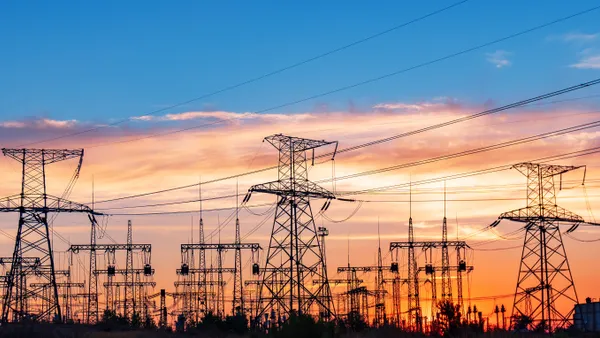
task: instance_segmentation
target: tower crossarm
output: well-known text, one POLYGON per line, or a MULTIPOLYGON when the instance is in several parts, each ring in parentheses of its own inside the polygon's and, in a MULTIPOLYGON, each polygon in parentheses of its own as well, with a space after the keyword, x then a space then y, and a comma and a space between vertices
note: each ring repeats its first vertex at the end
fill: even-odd
POLYGON ((217 286, 219 285, 224 286, 227 284, 225 281, 219 283, 218 281, 175 281, 174 284, 175 287, 186 286, 208 285, 217 286))
POLYGON ((151 244, 97 244, 93 246, 89 244, 84 244, 80 245, 71 245, 69 251, 76 253, 80 251, 89 251, 93 249, 99 251, 128 250, 130 249, 134 251, 151 252, 151 244))
MULTIPOLYGON (((329 278, 327 281, 331 284, 337 285, 342 284, 347 284, 356 283, 360 284, 364 282, 362 279, 351 280, 349 279, 341 279, 329 278)), ((321 280, 316 279, 314 280, 313 281, 313 285, 319 285, 323 283, 323 281, 321 280)))
POLYGON ((28 194, 23 196, 23 200, 21 199, 21 195, 14 195, 0 199, 0 212, 18 212, 22 210, 33 212, 81 212, 96 215, 104 215, 101 213, 94 211, 87 205, 71 201, 58 197, 50 195, 34 194, 28 194))
POLYGON ((247 249, 255 251, 262 249, 259 243, 225 243, 227 244, 219 243, 205 243, 203 244, 198 243, 194 244, 181 244, 181 251, 185 252, 188 250, 198 249, 213 250, 220 250, 241 249, 247 249))
MULTIPOLYGON (((85 287, 85 284, 80 282, 57 282, 56 285, 58 287, 66 287, 81 288, 85 287)), ((51 283, 30 283, 29 285, 32 287, 37 288, 51 287, 51 283)))
MULTIPOLYGON (((363 266, 359 267, 347 266, 337 267, 337 271, 338 273, 347 272, 369 272, 378 271, 380 267, 376 266, 363 266)), ((389 271, 392 269, 388 266, 383 266, 380 268, 384 271, 389 271)))
POLYGON ((390 242, 390 250, 397 249, 420 248, 426 249, 427 248, 433 248, 442 247, 443 244, 449 247, 464 248, 470 248, 465 241, 445 241, 447 242, 439 241, 418 241, 410 242, 390 242))
MULTIPOLYGON (((35 267, 39 265, 41 261, 39 257, 23 257, 21 258, 17 258, 16 261, 20 261, 21 265, 23 265, 29 267, 35 267)), ((13 257, 0 257, 0 265, 11 264, 15 263, 15 259, 13 259, 13 257)))
MULTIPOLYGON (((446 268, 450 271, 458 271, 460 267, 456 266, 450 266, 446 268)), ((472 272, 474 269, 474 267, 472 266, 466 266, 464 271, 467 272, 472 272)), ((433 266, 432 268, 436 271, 441 271, 442 267, 440 266, 433 266)), ((419 272, 421 272, 426 271, 426 267, 420 267, 416 270, 419 272)))
MULTIPOLYGON (((245 286, 254 285, 261 285, 262 281, 260 280, 248 280, 244 281, 244 283, 245 286)), ((288 281, 286 280, 273 280, 269 281, 269 284, 280 285, 284 285, 288 283, 288 281)))
POLYGON ((297 152, 311 150, 323 146, 333 144, 337 145, 337 141, 333 141, 317 140, 307 139, 279 134, 275 134, 270 136, 265 137, 264 140, 268 142, 272 145, 277 149, 280 150, 284 148, 292 148, 293 152, 297 152))
MULTIPOLYGON (((133 268, 135 269, 131 269, 128 273, 127 269, 115 269, 114 272, 117 275, 125 275, 126 273, 137 274, 148 272, 143 268, 133 268)), ((102 269, 104 270, 95 270, 95 274, 97 275, 104 274, 108 274, 108 270, 106 269, 102 269)), ((155 269, 151 269, 151 275, 154 275, 155 271, 155 269)))
POLYGON ((503 213, 499 217, 499 219, 505 219, 518 222, 527 222, 527 223, 542 219, 548 221, 554 221, 576 223, 585 223, 584 218, 557 205, 547 205, 542 207, 534 206, 526 207, 503 213))
POLYGON ((336 199, 335 195, 327 190, 312 182, 307 180, 295 180, 293 188, 289 181, 275 181, 254 185, 248 190, 251 192, 256 192, 272 194, 280 196, 294 196, 314 198, 336 199))
MULTIPOLYGON (((104 287, 114 286, 121 287, 126 286, 130 286, 128 282, 120 281, 116 281, 118 282, 106 283, 108 282, 103 283, 104 287)), ((134 282, 135 287, 136 286, 147 286, 154 287, 156 286, 156 282, 152 281, 140 281, 138 282, 134 282)))
POLYGON ((525 162, 513 165, 512 167, 527 177, 528 172, 540 170, 540 178, 544 178, 558 175, 574 170, 584 167, 585 166, 569 166, 557 165, 541 164, 525 162))
POLYGON ((23 161, 24 154, 31 155, 26 158, 28 163, 41 165, 42 164, 46 165, 57 162, 74 158, 82 158, 84 153, 83 149, 70 150, 64 149, 14 149, 2 148, 2 151, 5 156, 12 158, 18 161, 23 161))
MULTIPOLYGON (((189 273, 205 273, 203 274, 212 273, 216 273, 220 272, 227 273, 235 273, 236 269, 234 268, 217 268, 213 267, 211 268, 189 268, 189 273)), ((182 270, 180 269, 176 269, 176 273, 180 275, 182 274, 182 270)), ((202 283, 201 280, 200 283, 202 283)))

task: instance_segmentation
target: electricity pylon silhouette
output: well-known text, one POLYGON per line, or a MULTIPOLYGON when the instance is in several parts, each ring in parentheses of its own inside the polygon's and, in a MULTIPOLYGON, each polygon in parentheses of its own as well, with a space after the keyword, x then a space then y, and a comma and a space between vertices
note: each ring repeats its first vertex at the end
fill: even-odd
POLYGON ((419 282, 417 260, 415 253, 414 238, 414 228, 412 216, 412 185, 410 185, 409 200, 410 198, 409 207, 408 246, 408 263, 407 261, 408 269, 408 303, 409 325, 410 329, 418 332, 422 332, 422 324, 419 288, 419 282))
POLYGON ((442 274, 441 278, 442 284, 442 300, 448 300, 452 303, 452 283, 450 273, 450 265, 448 241, 447 219, 446 216, 446 186, 444 182, 444 214, 442 228, 442 268, 441 270, 442 274))
MULTIPOLYGON (((323 250, 314 221, 310 202, 310 198, 322 198, 330 200, 335 198, 334 194, 308 180, 307 153, 312 150, 312 161, 314 165, 314 149, 334 143, 337 150, 337 142, 320 141, 276 134, 264 139, 279 151, 278 180, 252 186, 243 203, 248 201, 252 192, 275 194, 278 198, 271 237, 259 288, 259 309, 256 319, 260 320, 264 314, 272 314, 285 318, 294 313, 312 315, 319 312, 322 318, 327 319, 334 315, 330 288, 325 267, 323 250), (316 285, 310 282, 314 279, 320 282, 316 285), (276 284, 279 280, 283 281, 282 285, 276 284)), ((332 158, 336 155, 334 150, 332 158)))
POLYGON ((2 307, 2 322, 15 321, 20 321, 27 317, 43 321, 62 321, 62 315, 59 301, 52 245, 49 230, 48 214, 62 212, 81 212, 91 214, 95 214, 92 209, 85 205, 69 201, 64 198, 48 195, 46 189, 46 165, 70 159, 79 159, 78 165, 72 178, 63 196, 67 195, 71 190, 75 181, 79 175, 83 157, 83 150, 21 149, 10 149, 2 148, 3 154, 18 161, 22 164, 22 180, 21 193, 0 200, 0 212, 19 212, 19 220, 12 260, 11 267, 6 278, 6 291, 2 307), (39 261, 34 274, 40 281, 39 285, 48 285, 49 292, 45 292, 42 287, 29 287, 23 280, 28 268, 22 264, 25 257, 38 257, 39 261), (30 313, 27 304, 27 299, 36 299, 40 302, 49 305, 36 313, 30 313))
POLYGON ((559 225, 567 223, 573 225, 566 232, 572 232, 579 224, 586 223, 582 217, 556 205, 555 177, 562 174, 583 167, 530 163, 520 163, 512 166, 527 178, 527 207, 503 213, 499 217, 491 226, 495 227, 503 219, 526 223, 526 230, 515 294, 512 316, 530 316, 533 322, 532 326, 551 332, 559 328, 564 328, 568 325, 578 299, 566 252, 562 240, 559 225))

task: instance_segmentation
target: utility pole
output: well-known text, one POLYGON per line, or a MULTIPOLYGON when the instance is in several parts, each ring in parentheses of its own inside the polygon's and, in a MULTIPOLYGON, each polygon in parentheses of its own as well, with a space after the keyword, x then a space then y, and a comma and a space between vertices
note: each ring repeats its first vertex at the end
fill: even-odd
POLYGON ((240 315, 244 313, 243 281, 242 274, 241 242, 240 228, 239 213, 239 203, 238 199, 239 193, 239 187, 236 183, 236 212, 235 235, 235 240, 234 244, 236 244, 235 252, 234 283, 233 290, 232 313, 234 315, 240 315))
MULTIPOLYGON (((199 283, 198 288, 200 295, 199 300, 200 304, 196 308, 205 315, 207 311, 208 307, 207 284, 207 277, 206 273, 199 273, 197 280, 200 284, 199 283)), ((202 184, 200 181, 199 186, 199 229, 199 240, 198 244, 203 245, 205 244, 204 237, 204 227, 202 209, 202 184)), ((206 249, 199 249, 199 263, 198 268, 202 270, 207 268, 206 261, 206 249)), ((196 322, 200 321, 198 312, 196 315, 196 322)))
POLYGON ((442 300, 447 300, 452 302, 452 286, 451 277, 449 271, 450 264, 449 253, 449 249, 447 244, 448 238, 447 222, 446 213, 446 184, 444 181, 444 214, 442 228, 442 243, 441 247, 442 255, 442 270, 441 268, 442 276, 442 300))
MULTIPOLYGON (((407 246, 408 254, 408 260, 407 264, 408 268, 408 302, 409 324, 410 329, 418 332, 422 332, 422 317, 419 293, 419 281, 417 267, 417 261, 415 253, 414 238, 414 229, 412 215, 412 183, 409 187, 409 215, 408 238, 407 246)), ((392 250, 391 245, 389 250, 392 250)))
POLYGON ((383 262, 381 250, 381 245, 379 223, 379 218, 378 220, 378 254, 377 277, 376 282, 377 286, 377 290, 375 308, 375 321, 377 326, 382 326, 387 324, 386 310, 385 303, 385 294, 386 294, 384 277, 383 272, 383 262))
POLYGON ((133 267, 133 261, 132 238, 132 227, 131 220, 128 220, 127 231, 126 263, 125 278, 125 284, 123 285, 125 289, 124 306, 124 314, 126 318, 132 318, 134 311, 135 306, 134 285, 134 276, 132 271, 133 267))
MULTIPOLYGON (((312 314, 321 310, 320 317, 327 320, 334 316, 332 299, 326 271, 324 267, 323 252, 319 239, 309 200, 320 198, 331 200, 335 198, 334 194, 308 180, 307 159, 307 152, 311 151, 314 165, 314 149, 333 144, 337 148, 337 142, 318 141, 277 134, 263 139, 279 150, 278 180, 251 187, 243 203, 248 201, 252 192, 272 194, 278 196, 274 222, 262 277, 262 282, 259 288, 259 310, 255 319, 257 323, 263 321, 263 315, 276 311, 278 316, 288 318, 292 314, 312 314), (287 282, 282 288, 272 289, 280 274, 287 282), (314 277, 323 283, 312 289, 309 282, 314 277), (314 271, 315 277, 302 271, 314 271)), ((336 151, 331 154, 333 160, 336 151)))
POLYGON ((533 163, 519 163, 512 167, 527 177, 527 206, 523 208, 504 213, 491 225, 495 228, 502 219, 525 223, 526 231, 511 317, 518 316, 530 316, 532 320, 532 327, 540 327, 549 332, 553 332, 557 329, 567 327, 572 317, 574 306, 578 301, 574 283, 558 223, 572 225, 566 232, 571 233, 581 224, 586 223, 594 225, 600 225, 596 223, 585 222, 583 218, 557 205, 556 198, 555 177, 559 176, 562 186, 562 174, 583 167, 581 166, 568 166, 533 163), (563 304, 572 304, 567 309, 556 306, 559 302, 563 304), (528 313, 528 305, 532 307, 528 313))
POLYGON ((2 148, 3 155, 18 161, 22 164, 22 178, 21 193, 0 200, 0 212, 19 212, 19 220, 13 255, 13 261, 6 280, 6 292, 2 307, 2 322, 15 321, 21 321, 26 317, 31 317, 35 320, 44 321, 62 321, 62 315, 56 283, 55 267, 50 232, 48 222, 48 213, 67 212, 80 212, 90 214, 98 214, 87 206, 47 194, 46 185, 46 165, 70 159, 80 159, 72 179, 67 188, 66 193, 70 192, 79 174, 83 157, 83 150, 25 149, 12 149, 2 148), (42 288, 29 288, 21 279, 21 274, 24 270, 21 264, 24 253, 40 258, 39 273, 34 276, 41 284, 50 283, 50 292, 44 293, 42 288), (30 297, 38 299, 49 304, 44 310, 36 313, 30 313, 25 307, 25 299, 30 297))
MULTIPOLYGON (((323 264, 322 268, 321 275, 325 275, 326 273, 327 268, 326 251, 326 245, 325 240, 328 235, 329 237, 329 231, 327 228, 323 227, 318 227, 317 234, 319 237, 321 241, 323 257, 323 264)), ((330 299, 332 295, 324 292, 321 296, 322 296, 322 300, 321 303, 324 304, 327 302, 327 299, 330 299)), ((325 313, 326 309, 325 308, 321 306, 319 313, 325 313)), ((314 285, 314 280, 313 283, 314 285)))

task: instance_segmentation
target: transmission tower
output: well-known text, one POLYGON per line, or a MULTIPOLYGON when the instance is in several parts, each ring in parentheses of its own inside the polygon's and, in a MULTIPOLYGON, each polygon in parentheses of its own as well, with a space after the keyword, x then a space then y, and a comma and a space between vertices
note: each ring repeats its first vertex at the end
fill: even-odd
POLYGON ((526 223, 526 231, 517 282, 512 315, 530 316, 533 321, 532 325, 550 332, 568 326, 574 310, 574 305, 578 301, 574 283, 559 227, 559 224, 572 224, 571 228, 566 231, 571 232, 579 225, 585 222, 582 217, 556 205, 555 177, 559 175, 562 183, 562 174, 583 167, 530 163, 520 163, 512 167, 527 177, 527 206, 523 208, 501 214, 498 220, 491 225, 495 226, 503 219, 526 223), (525 309, 529 298, 531 302, 531 313, 525 309))
MULTIPOLYGON (((333 144, 337 147, 337 142, 331 142, 305 139, 278 134, 264 138, 279 151, 278 180, 250 187, 249 193, 256 192, 272 194, 278 196, 274 221, 267 255, 259 289, 259 310, 256 318, 259 322, 264 315, 274 311, 281 317, 289 317, 291 313, 306 314, 319 313, 320 318, 328 319, 334 315, 330 288, 327 277, 327 272, 324 268, 323 251, 319 239, 310 204, 310 198, 334 199, 335 195, 308 180, 307 161, 307 152, 312 151, 312 161, 314 165, 314 149, 333 144), (280 273, 286 282, 282 287, 273 287, 280 273), (313 289, 308 281, 314 277, 323 282, 313 289)), ((334 150, 332 158, 336 155, 334 150)), ((249 194, 245 201, 249 199, 249 194)))
POLYGON ((22 164, 22 177, 21 194, 10 196, 0 200, 0 212, 19 212, 19 220, 13 255, 13 261, 6 280, 6 292, 2 307, 2 322, 15 321, 20 321, 25 317, 32 317, 36 320, 56 321, 62 321, 61 307, 59 303, 52 246, 48 223, 48 213, 71 212, 82 212, 94 215, 94 211, 87 206, 47 194, 46 187, 46 165, 70 159, 77 158, 79 163, 63 197, 69 194, 79 174, 83 158, 83 150, 20 149, 9 149, 3 148, 3 154, 18 161, 22 164), (21 263, 25 255, 38 257, 40 261, 36 276, 42 284, 46 283, 50 285, 50 292, 44 294, 43 288, 29 287, 20 280, 24 268, 21 263), (29 313, 24 307, 26 298, 35 298, 50 305, 39 313, 29 313))

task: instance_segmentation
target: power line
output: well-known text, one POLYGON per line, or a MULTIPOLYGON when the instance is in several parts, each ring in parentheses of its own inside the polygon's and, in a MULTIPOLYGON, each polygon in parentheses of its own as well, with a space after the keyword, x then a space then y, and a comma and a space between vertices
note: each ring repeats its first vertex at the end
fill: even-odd
MULTIPOLYGON (((592 86, 600 83, 600 78, 580 84, 568 87, 559 90, 509 104, 504 106, 489 110, 484 111, 456 119, 442 123, 431 125, 427 127, 403 133, 357 145, 346 148, 339 149, 336 153, 344 153, 406 137, 441 128, 480 117, 496 113, 546 99, 592 86)), ((96 204, 146 196, 195 187, 201 184, 208 184, 263 172, 270 170, 277 169, 277 165, 265 168, 246 172, 217 179, 170 188, 144 193, 126 196, 95 202, 96 204)), ((317 158, 329 157, 333 153, 328 153, 314 157, 317 158)))
POLYGON ((506 110, 522 106, 545 99, 599 84, 600 82, 600 78, 577 85, 568 87, 563 89, 524 100, 513 103, 500 107, 484 111, 442 123, 437 124, 382 139, 339 150, 337 153, 343 153, 374 145, 391 141, 397 139, 448 126, 474 119, 480 117, 497 113, 506 110))
POLYGON ((239 196, 245 196, 241 194, 234 194, 230 195, 219 196, 208 198, 196 199, 181 201, 176 201, 160 203, 132 206, 127 206, 107 208, 95 209, 99 211, 102 210, 119 210, 124 209, 141 208, 150 207, 163 206, 176 205, 192 203, 203 201, 207 201, 232 198, 239 196))
MULTIPOLYGON (((381 173, 394 170, 422 165, 440 161, 448 160, 470 155, 504 148, 553 137, 600 126, 600 120, 588 123, 582 124, 536 135, 514 140, 503 142, 488 146, 468 150, 455 153, 403 164, 399 165, 351 174, 339 177, 335 177, 335 181, 337 181, 381 173)), ((315 182, 318 183, 327 182, 332 179, 325 179, 315 182)))
MULTIPOLYGON (((469 150, 453 154, 440 156, 422 160, 384 168, 361 172, 335 178, 336 181, 381 173, 389 171, 421 165, 470 155, 488 151, 500 149, 512 146, 556 136, 562 135, 573 132, 600 126, 600 121, 596 121, 539 134, 527 137, 469 150)), ((112 210, 127 209, 149 207, 175 205, 191 203, 201 201, 198 199, 170 202, 133 206, 128 206, 99 209, 102 210, 112 210)), ((234 195, 219 196, 215 197, 202 199, 204 201, 236 197, 235 193, 234 195)), ((326 179, 315 182, 318 183, 327 182, 332 179, 326 179)), ((510 199, 487 199, 490 200, 512 200, 510 199)), ((428 202, 426 201, 414 201, 417 202, 428 202)), ((476 201, 474 200, 463 200, 466 201, 476 201)), ((371 203, 376 201, 367 201, 371 203)), ((389 203, 394 201, 385 201, 389 203)))
MULTIPOLYGON (((477 50, 529 33, 578 16, 586 14, 595 10, 600 9, 600 5, 592 8, 542 24, 498 39, 466 49, 413 66, 372 78, 363 81, 324 92, 264 109, 253 112, 255 114, 261 114, 278 109, 287 107, 326 96, 375 82, 417 69, 450 59, 477 50)), ((217 121, 184 128, 165 132, 152 134, 137 138, 100 144, 87 147, 88 148, 95 148, 115 144, 128 143, 150 138, 175 134, 221 123, 234 119, 234 117, 231 117, 217 121)), ((30 143, 28 145, 40 143, 40 142, 30 143)))
MULTIPOLYGON (((345 196, 362 194, 377 191, 387 190, 397 188, 402 188, 419 185, 435 183, 457 179, 494 173, 510 170, 513 165, 503 165, 494 167, 467 172, 449 175, 448 176, 440 177, 407 183, 372 188, 339 194, 341 196, 345 196)), ((600 152, 600 146, 580 150, 531 160, 530 162, 549 162, 567 159, 595 154, 600 152)), ((354 201, 354 199, 338 198, 338 200, 345 201, 354 201)))
MULTIPOLYGON (((380 187, 346 193, 342 196, 362 194, 369 191, 378 190, 385 190, 391 188, 405 187, 409 185, 414 186, 439 182, 468 177, 504 171, 511 169, 513 165, 505 165, 468 172, 449 175, 448 176, 440 177, 396 185, 380 187)), ((553 161, 590 155, 600 152, 600 146, 582 150, 545 157, 531 161, 533 162, 546 161, 553 161)), ((186 210, 182 211, 166 211, 156 212, 134 213, 114 213, 109 215, 116 216, 144 216, 155 215, 180 214, 197 213, 197 210, 186 210)), ((238 209, 237 205, 232 207, 210 209, 203 209, 203 211, 210 212, 238 209)), ((264 203, 250 206, 245 205, 244 207, 250 208, 268 206, 272 206, 274 203, 264 203)), ((349 202, 360 202, 360 200, 341 197, 337 200, 349 202)))
MULTIPOLYGON (((181 214, 198 213, 198 209, 194 210, 172 211, 153 212, 139 213, 111 213, 110 216, 145 216, 158 215, 177 214, 181 214)), ((208 209, 203 209, 203 212, 216 212, 228 210, 233 210, 237 208, 237 205, 232 207, 228 207, 208 209)), ((250 205, 245 207, 251 208, 255 208, 267 206, 272 206, 274 203, 261 203, 263 204, 250 205)))
MULTIPOLYGON (((282 68, 261 75, 223 88, 188 100, 159 109, 152 111, 142 116, 149 116, 175 108, 222 93, 236 89, 241 87, 287 71, 342 51, 374 39, 430 17, 456 7, 469 1, 470 0, 463 0, 421 16, 411 20, 350 43, 325 52, 282 68)), ((23 145, 23 147, 41 143, 48 142, 71 137, 98 130, 105 127, 118 125, 131 120, 131 118, 127 118, 105 125, 99 126, 82 131, 68 134, 44 140, 34 142, 23 145)))

